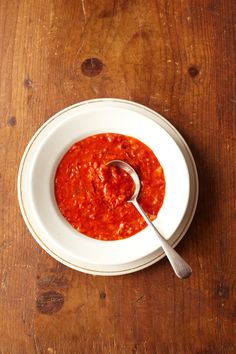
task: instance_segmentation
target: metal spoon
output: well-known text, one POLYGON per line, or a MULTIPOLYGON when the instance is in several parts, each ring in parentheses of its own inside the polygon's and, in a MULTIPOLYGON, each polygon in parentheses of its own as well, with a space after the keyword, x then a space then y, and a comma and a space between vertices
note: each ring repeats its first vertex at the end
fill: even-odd
POLYGON ((156 228, 137 201, 139 195, 140 189, 140 180, 135 170, 127 163, 121 160, 112 160, 105 165, 109 166, 113 165, 123 169, 130 175, 134 182, 135 186, 135 190, 132 196, 129 200, 136 208, 142 216, 146 222, 155 232, 168 259, 174 271, 178 277, 182 279, 186 278, 190 276, 192 272, 191 268, 182 258, 169 244, 156 228))

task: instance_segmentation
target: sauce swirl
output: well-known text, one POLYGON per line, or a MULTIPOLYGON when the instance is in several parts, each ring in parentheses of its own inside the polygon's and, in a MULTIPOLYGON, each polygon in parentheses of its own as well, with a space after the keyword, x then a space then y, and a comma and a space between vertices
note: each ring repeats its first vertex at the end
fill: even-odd
POLYGON ((163 170, 152 150, 140 141, 132 137, 113 133, 93 135, 73 144, 63 157, 57 167, 54 184, 55 198, 60 211, 67 221, 78 231, 92 238, 103 240, 118 240, 132 236, 146 227, 146 223, 132 204, 127 202, 134 192, 134 185, 132 179, 125 171, 114 166, 106 166, 107 162, 116 159, 123 160, 131 165, 137 172, 141 181, 141 189, 139 199, 140 204, 151 220, 155 219, 163 203, 165 191, 165 182, 163 170))

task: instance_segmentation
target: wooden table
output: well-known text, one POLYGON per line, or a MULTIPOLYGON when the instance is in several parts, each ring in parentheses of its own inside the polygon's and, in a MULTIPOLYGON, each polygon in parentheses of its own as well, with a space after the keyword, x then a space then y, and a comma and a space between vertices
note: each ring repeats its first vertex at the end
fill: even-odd
POLYGON ((235 259, 236 221, 235 164, 236 160, 235 137, 236 115, 236 2, 232 0, 133 1, 51 0, 1 0, 0 7, 0 207, 1 214, 0 253, 0 353, 5 354, 88 354, 93 353, 201 354, 236 353, 234 320, 236 315, 235 298, 235 259), (147 269, 130 275, 113 277, 91 276, 74 271, 60 264, 45 253, 31 237, 22 219, 17 202, 16 182, 19 163, 27 143, 33 134, 52 114, 73 103, 99 97, 115 97, 133 100, 148 106, 166 117, 182 134, 191 148, 198 168, 200 183, 200 195, 196 216, 186 236, 177 247, 178 252, 193 266, 193 276, 184 282, 175 277, 166 259, 147 269))

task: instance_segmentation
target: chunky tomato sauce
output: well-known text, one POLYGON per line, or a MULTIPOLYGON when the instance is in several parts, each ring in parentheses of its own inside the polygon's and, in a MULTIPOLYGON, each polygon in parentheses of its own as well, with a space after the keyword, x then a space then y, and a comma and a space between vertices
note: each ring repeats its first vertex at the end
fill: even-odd
POLYGON ((132 204, 128 202, 134 190, 134 184, 131 178, 125 171, 114 166, 106 166, 107 162, 116 159, 123 160, 131 165, 137 172, 141 181, 141 188, 139 202, 151 220, 155 219, 162 205, 165 192, 165 182, 163 169, 151 149, 137 139, 119 134, 108 133, 90 136, 74 144, 63 157, 58 166, 55 177, 55 196, 59 209, 67 221, 78 231, 90 237, 102 240, 114 240, 123 239, 135 234, 144 228, 146 224, 142 217, 132 204))

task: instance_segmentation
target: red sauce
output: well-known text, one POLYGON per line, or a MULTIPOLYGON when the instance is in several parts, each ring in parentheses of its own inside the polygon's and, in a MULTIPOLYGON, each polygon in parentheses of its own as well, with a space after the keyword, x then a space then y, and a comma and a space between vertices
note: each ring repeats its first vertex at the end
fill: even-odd
POLYGON ((55 178, 55 196, 59 209, 67 221, 78 231, 90 237, 102 240, 114 240, 123 239, 135 234, 147 226, 145 221, 132 204, 128 202, 134 190, 134 185, 132 179, 125 171, 114 166, 106 166, 107 162, 116 159, 123 160, 131 165, 137 172, 141 181, 141 188, 139 202, 151 220, 155 219, 162 205, 165 192, 165 182, 163 169, 151 149, 137 139, 119 134, 108 133, 90 136, 74 144, 66 153, 58 165, 55 178))

